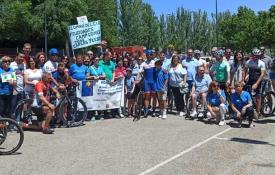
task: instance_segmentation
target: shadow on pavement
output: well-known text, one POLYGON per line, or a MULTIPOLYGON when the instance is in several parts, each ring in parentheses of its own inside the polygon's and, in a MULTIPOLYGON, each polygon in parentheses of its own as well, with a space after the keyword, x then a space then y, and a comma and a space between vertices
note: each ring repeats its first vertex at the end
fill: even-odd
POLYGON ((263 141, 250 139, 242 138, 232 137, 234 138, 229 139, 229 141, 232 141, 242 143, 255 144, 259 144, 266 145, 275 146, 275 144, 263 141))
POLYGON ((262 119, 254 122, 260 124, 274 123, 275 123, 275 120, 273 119, 262 119))
POLYGON ((261 164, 257 163, 258 164, 254 164, 254 165, 262 167, 271 167, 271 168, 275 167, 275 165, 272 163, 261 164))

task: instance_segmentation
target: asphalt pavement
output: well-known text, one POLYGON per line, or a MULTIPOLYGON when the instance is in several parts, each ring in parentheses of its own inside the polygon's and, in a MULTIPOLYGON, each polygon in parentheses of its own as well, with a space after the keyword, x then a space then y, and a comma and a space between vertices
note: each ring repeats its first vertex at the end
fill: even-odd
POLYGON ((85 175, 143 175, 147 174, 162 175, 180 175, 184 174, 207 175, 224 175, 239 174, 244 175, 259 174, 270 175, 275 174, 275 118, 270 118, 261 120, 256 123, 254 128, 235 128, 228 125, 221 127, 212 122, 205 122, 188 120, 170 114, 166 120, 150 117, 133 123, 131 119, 113 119, 91 122, 87 122, 85 126, 74 128, 58 128, 53 135, 44 135, 39 132, 26 131, 24 143, 17 154, 6 156, 0 156, 0 175, 68 175, 72 174, 85 175))

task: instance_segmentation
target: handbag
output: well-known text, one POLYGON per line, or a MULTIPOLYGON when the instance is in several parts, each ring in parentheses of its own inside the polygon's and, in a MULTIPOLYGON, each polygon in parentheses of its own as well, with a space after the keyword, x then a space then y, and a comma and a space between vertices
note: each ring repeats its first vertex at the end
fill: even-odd
POLYGON ((186 82, 185 84, 181 84, 179 88, 180 89, 180 93, 185 94, 187 94, 189 91, 188 85, 186 82))

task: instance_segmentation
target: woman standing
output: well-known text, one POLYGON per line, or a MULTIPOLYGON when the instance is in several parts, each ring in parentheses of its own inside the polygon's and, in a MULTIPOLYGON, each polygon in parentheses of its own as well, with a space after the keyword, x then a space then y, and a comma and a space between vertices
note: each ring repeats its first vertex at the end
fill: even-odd
POLYGON ((184 69, 180 63, 180 59, 178 55, 173 55, 172 58, 171 63, 171 67, 168 72, 169 74, 169 84, 171 88, 175 99, 175 103, 178 114, 181 118, 184 114, 184 104, 183 93, 181 93, 180 88, 184 86, 186 83, 186 76, 187 72, 185 68, 184 69))
POLYGON ((44 52, 38 52, 35 57, 36 61, 38 65, 38 67, 42 69, 46 61, 45 55, 44 52))
POLYGON ((0 84, 0 116, 5 117, 10 117, 11 111, 11 106, 12 96, 16 83, 15 74, 12 68, 10 68, 11 58, 7 56, 3 56, 5 57, 2 57, 2 63, 0 69, 0 77, 1 75, 0 84))
POLYGON ((38 60, 35 61, 33 58, 30 58, 29 63, 28 61, 26 69, 27 68, 24 73, 25 93, 27 98, 31 98, 32 100, 34 93, 34 86, 41 80, 42 76, 42 70, 43 69, 39 68, 38 60))
POLYGON ((231 80, 231 84, 233 88, 235 82, 240 82, 244 83, 245 75, 244 66, 245 68, 245 63, 244 56, 242 51, 237 51, 234 56, 234 62, 231 66, 230 74, 231 80))

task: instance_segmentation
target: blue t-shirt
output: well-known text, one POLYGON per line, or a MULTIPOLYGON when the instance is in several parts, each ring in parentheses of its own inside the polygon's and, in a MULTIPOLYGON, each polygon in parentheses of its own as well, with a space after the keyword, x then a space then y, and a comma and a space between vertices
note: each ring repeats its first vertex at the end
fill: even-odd
POLYGON ((195 91, 201 93, 201 92, 205 92, 207 91, 209 86, 212 81, 211 77, 207 74, 202 75, 204 76, 199 76, 198 73, 195 77, 195 81, 194 83, 195 87, 195 91))
POLYGON ((86 78, 86 73, 88 69, 85 65, 78 66, 77 64, 72 64, 69 70, 70 77, 71 76, 73 77, 71 78, 78 80, 78 81, 85 80, 86 78))
MULTIPOLYGON (((155 67, 154 72, 154 79, 156 90, 156 92, 161 92, 165 83, 165 82, 168 78, 168 74, 165 70, 161 69, 156 69, 155 67)), ((167 86, 166 89, 167 91, 167 86)))
POLYGON ((195 75, 196 75, 198 65, 199 67, 199 63, 196 59, 192 58, 187 58, 182 61, 183 68, 184 66, 187 70, 187 80, 194 80, 195 75))
POLYGON ((167 71, 168 71, 171 65, 171 60, 173 59, 169 58, 170 59, 166 58, 165 58, 162 65, 162 69, 166 70, 167 71))
POLYGON ((92 66, 89 67, 87 71, 91 76, 101 76, 103 74, 103 70, 101 66, 98 66, 96 69, 96 67, 92 65, 92 66))
POLYGON ((241 111, 243 107, 249 103, 253 102, 252 101, 252 99, 249 93, 245 91, 242 91, 241 94, 237 94, 236 92, 231 95, 232 100, 232 104, 239 110, 237 111, 241 111))
MULTIPOLYGON (((2 80, 0 77, 0 95, 8 95, 12 94, 13 90, 13 86, 11 85, 7 82, 2 82, 2 80)), ((0 70, 0 76, 4 73, 9 72, 13 72, 15 71, 11 68, 7 69, 9 70, 3 70, 1 67, 0 70)))
POLYGON ((133 88, 134 82, 136 79, 134 76, 128 77, 127 75, 125 79, 125 84, 127 88, 127 92, 131 92, 133 88))
POLYGON ((217 93, 208 93, 206 98, 207 102, 207 104, 218 107, 221 103, 221 99, 220 101, 221 95, 225 100, 226 98, 224 91, 220 91, 217 93))

